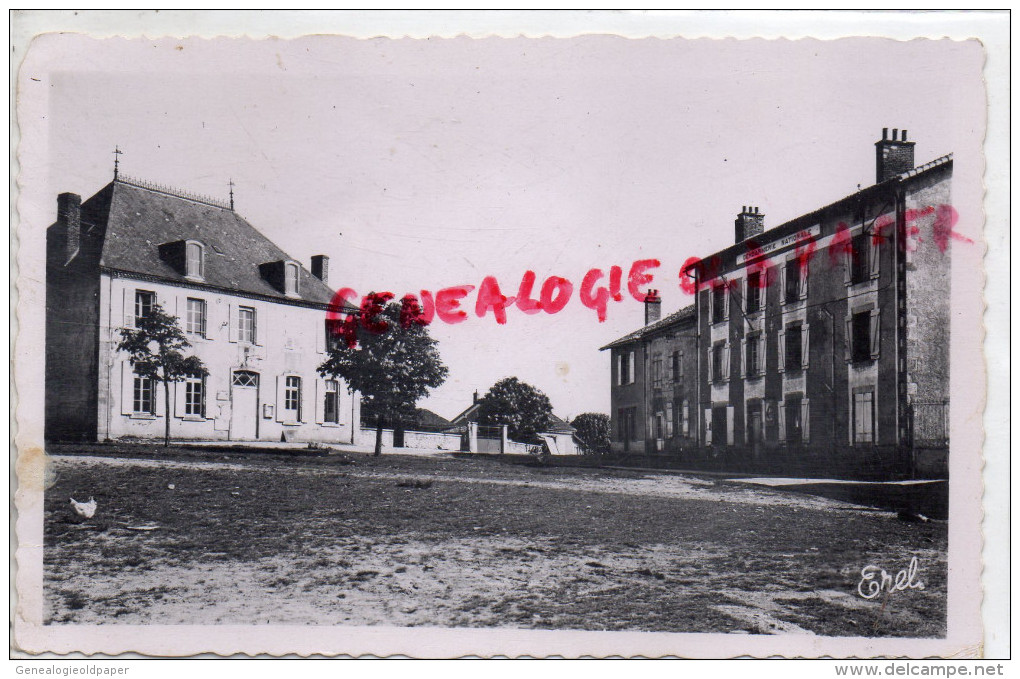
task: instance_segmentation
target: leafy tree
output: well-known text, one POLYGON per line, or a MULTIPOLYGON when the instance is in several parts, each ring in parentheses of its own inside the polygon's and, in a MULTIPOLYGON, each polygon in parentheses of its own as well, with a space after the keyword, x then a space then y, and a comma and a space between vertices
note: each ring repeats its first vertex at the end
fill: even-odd
POLYGON ((164 446, 169 446, 170 434, 170 406, 169 385, 191 377, 204 377, 209 373, 199 358, 193 355, 185 357, 183 352, 192 346, 179 326, 179 319, 166 313, 160 304, 154 302, 148 315, 136 317, 134 329, 121 329, 118 350, 129 353, 129 361, 137 374, 150 378, 154 383, 162 383, 164 388, 165 422, 164 446))
POLYGON ((575 417, 570 424, 576 429, 576 435, 584 444, 584 453, 589 454, 600 455, 609 452, 611 444, 611 437, 610 416, 600 413, 584 413, 575 417))
POLYGON ((498 381, 479 401, 478 422, 484 425, 508 425, 508 434, 511 439, 523 442, 538 442, 537 434, 549 427, 552 410, 551 402, 545 394, 536 388, 519 380, 515 376, 498 381))
POLYGON ((327 359, 317 368, 321 375, 344 379, 352 393, 358 390, 362 395, 365 409, 376 416, 376 438, 374 455, 381 455, 383 426, 387 420, 405 421, 416 417, 416 402, 445 381, 449 370, 442 362, 437 346, 438 342, 429 335, 426 322, 415 300, 406 298, 400 303, 391 303, 392 293, 369 293, 362 302, 359 318, 352 314, 334 327, 338 340, 330 343, 327 359))

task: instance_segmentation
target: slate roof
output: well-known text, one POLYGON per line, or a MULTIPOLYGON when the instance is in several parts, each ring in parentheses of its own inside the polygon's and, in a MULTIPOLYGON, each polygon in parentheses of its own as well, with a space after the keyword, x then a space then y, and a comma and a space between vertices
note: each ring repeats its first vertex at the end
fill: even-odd
POLYGON ((290 303, 329 304, 335 292, 299 264, 299 301, 288 297, 261 276, 259 264, 282 260, 296 261, 261 233, 245 219, 229 208, 136 184, 129 180, 117 179, 83 204, 83 219, 98 219, 104 230, 100 266, 106 269, 142 274, 173 282, 193 284, 160 256, 159 245, 194 238, 205 245, 204 285, 247 293, 290 303))
POLYGON ((694 305, 689 305, 653 323, 638 329, 600 348, 600 350, 604 350, 628 344, 653 333, 664 330, 671 326, 687 320, 693 320, 695 316, 695 309, 694 305))
POLYGON ((567 433, 572 434, 576 432, 575 428, 567 422, 560 418, 553 413, 550 417, 549 425, 544 432, 549 433, 567 433))

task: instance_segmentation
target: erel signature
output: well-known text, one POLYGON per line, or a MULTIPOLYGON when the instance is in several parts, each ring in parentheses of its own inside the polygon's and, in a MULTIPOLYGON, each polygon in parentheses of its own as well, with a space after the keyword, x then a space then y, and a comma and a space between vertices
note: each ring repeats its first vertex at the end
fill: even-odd
POLYGON ((909 589, 924 589, 925 585, 917 576, 919 568, 919 563, 917 557, 912 557, 908 567, 901 570, 894 576, 875 565, 867 565, 861 571, 861 578, 857 588, 859 595, 866 599, 872 599, 880 595, 883 590, 890 594, 896 591, 903 591, 909 589))

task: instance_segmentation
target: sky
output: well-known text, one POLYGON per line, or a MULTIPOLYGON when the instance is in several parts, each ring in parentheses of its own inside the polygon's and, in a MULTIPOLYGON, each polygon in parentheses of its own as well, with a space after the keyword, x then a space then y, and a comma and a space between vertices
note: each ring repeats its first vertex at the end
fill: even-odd
POLYGON ((20 75, 20 95, 45 103, 28 111, 27 130, 48 162, 32 179, 43 228, 55 218, 56 194, 67 190, 89 197, 112 180, 113 148, 121 148, 122 173, 223 199, 234 180, 236 211, 306 266, 314 253, 330 256, 330 286, 403 293, 479 284, 491 274, 510 297, 526 272, 569 279, 575 290, 562 312, 526 315, 511 307, 505 326, 474 314, 475 292, 464 298, 469 317, 460 324, 430 326, 451 376, 421 404, 449 419, 503 377, 515 376, 545 391, 560 417, 610 410, 610 365, 600 346, 641 326, 644 306, 631 297, 610 306, 604 323, 577 298, 586 271, 658 258, 653 281, 667 314, 694 301, 679 288, 678 271, 687 257, 707 255, 733 243, 733 219, 744 205, 759 206, 768 229, 874 183, 874 145, 883 127, 909 129, 918 164, 967 147, 983 120, 980 52, 973 43, 871 39, 776 41, 625 39, 603 35, 565 39, 357 39, 321 36, 289 40, 130 40, 51 35, 36 40, 20 75))

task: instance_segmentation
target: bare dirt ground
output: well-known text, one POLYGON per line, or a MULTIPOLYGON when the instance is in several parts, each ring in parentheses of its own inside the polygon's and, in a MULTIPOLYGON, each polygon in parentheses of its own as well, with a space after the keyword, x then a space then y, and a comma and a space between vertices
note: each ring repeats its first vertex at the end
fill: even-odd
POLYGON ((530 467, 474 458, 345 455, 318 457, 135 447, 72 447, 51 448, 51 487, 46 491, 45 585, 48 622, 128 624, 284 624, 442 626, 932 637, 946 634, 946 523, 906 524, 889 513, 820 498, 688 476, 590 469, 530 467), (924 587, 866 601, 856 593, 861 568, 872 563, 893 573, 907 566, 912 556, 919 560, 924 587), (100 506, 95 518, 84 522, 69 512, 68 498, 84 499, 92 495, 100 506))

